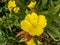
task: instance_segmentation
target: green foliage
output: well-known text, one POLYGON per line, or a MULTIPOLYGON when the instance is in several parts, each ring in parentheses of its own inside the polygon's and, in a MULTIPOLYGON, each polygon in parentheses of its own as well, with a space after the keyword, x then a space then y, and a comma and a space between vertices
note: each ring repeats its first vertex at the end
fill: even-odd
MULTIPOLYGON (((13 13, 15 12, 10 13, 7 7, 7 2, 9 1, 3 1, 5 2, 5 6, 2 7, 4 8, 0 7, 0 12, 3 13, 4 11, 5 14, 0 14, 0 41, 0 45, 22 45, 26 44, 24 43, 17 42, 21 39, 17 39, 16 34, 20 31, 21 31, 20 27, 19 26, 20 23, 24 18, 26 14, 26 13, 30 12, 30 11, 27 6, 30 2, 31 1, 35 1, 33 0, 16 0, 17 7, 18 6, 20 6, 20 10, 18 14, 13 13), (3 11, 3 9, 4 9, 4 10, 3 11), (8 14, 8 12, 9 12, 9 13, 8 14), (2 15, 2 18, 1 16, 2 15)), ((46 29, 45 27, 45 31, 44 33, 42 36, 41 34, 41 38, 39 37, 41 40, 44 44, 45 45, 57 45, 57 44, 60 40, 60 19, 59 15, 60 11, 60 0, 36 0, 37 2, 36 6, 35 7, 35 12, 39 13, 37 14, 42 14, 46 16, 47 20, 47 24, 48 22, 46 29), (49 41, 45 41, 43 42, 42 40, 44 39, 44 35, 43 37, 44 34, 46 37, 48 36, 51 38, 46 38, 46 40, 49 39, 47 40, 51 39, 51 41, 47 42, 49 41), (45 34, 46 33, 46 35, 45 34)), ((1 0, 0 2, 1 4, 1 0)), ((36 41, 36 40, 35 39, 35 41, 36 41)), ((37 45, 37 42, 36 43, 37 45)))

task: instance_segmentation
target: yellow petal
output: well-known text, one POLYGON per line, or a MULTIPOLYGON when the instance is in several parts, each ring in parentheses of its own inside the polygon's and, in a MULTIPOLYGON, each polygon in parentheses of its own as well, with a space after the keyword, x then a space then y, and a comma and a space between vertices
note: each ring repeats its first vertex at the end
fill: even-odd
POLYGON ((23 29, 23 30, 28 32, 32 26, 27 20, 23 20, 20 24, 21 29, 23 29))
POLYGON ((25 18, 25 20, 29 21, 31 17, 31 14, 27 14, 25 18))
POLYGON ((38 15, 34 12, 32 13, 27 15, 25 19, 29 21, 32 25, 36 25, 38 21, 38 15))
POLYGON ((8 5, 8 8, 10 12, 11 12, 13 8, 8 5))
POLYGON ((8 4, 10 7, 16 7, 15 1, 9 1, 8 4))
POLYGON ((36 28, 31 28, 30 32, 28 32, 29 34, 33 36, 37 35, 37 36, 41 35, 44 31, 44 29, 39 28, 41 27, 38 28, 34 27, 36 28))
POLYGON ((33 39, 30 40, 26 42, 27 44, 28 45, 36 45, 33 39))
POLYGON ((46 27, 47 23, 47 21, 44 15, 39 15, 39 20, 37 26, 38 27, 42 28, 46 27))
POLYGON ((15 1, 9 1, 8 4, 15 4, 15 1))
POLYGON ((9 4, 13 1, 9 1, 8 4, 9 4))

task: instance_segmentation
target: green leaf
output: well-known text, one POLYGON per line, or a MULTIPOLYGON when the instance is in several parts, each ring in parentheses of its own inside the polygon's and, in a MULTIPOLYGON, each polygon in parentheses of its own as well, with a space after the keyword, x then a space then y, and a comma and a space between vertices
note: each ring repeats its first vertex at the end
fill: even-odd
POLYGON ((59 28, 57 28, 53 26, 49 26, 49 30, 48 28, 47 32, 51 37, 54 41, 59 41, 60 37, 60 33, 58 29, 59 28), (59 39, 56 39, 57 38, 59 39))
POLYGON ((6 45, 7 41, 5 37, 4 36, 4 32, 0 30, 0 45, 6 45))
POLYGON ((2 8, 0 8, 0 12, 2 12, 2 8))
POLYGON ((34 36, 33 38, 36 45, 38 45, 38 41, 37 36, 34 36))
POLYGON ((41 7, 47 6, 46 5, 48 1, 49 0, 42 0, 41 7))

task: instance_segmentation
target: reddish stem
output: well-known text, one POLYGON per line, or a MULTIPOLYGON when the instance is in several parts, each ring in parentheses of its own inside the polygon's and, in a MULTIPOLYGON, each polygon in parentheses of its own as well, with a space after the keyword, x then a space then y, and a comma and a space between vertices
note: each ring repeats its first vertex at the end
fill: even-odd
POLYGON ((25 33, 25 31, 22 31, 20 32, 15 36, 17 37, 25 33))

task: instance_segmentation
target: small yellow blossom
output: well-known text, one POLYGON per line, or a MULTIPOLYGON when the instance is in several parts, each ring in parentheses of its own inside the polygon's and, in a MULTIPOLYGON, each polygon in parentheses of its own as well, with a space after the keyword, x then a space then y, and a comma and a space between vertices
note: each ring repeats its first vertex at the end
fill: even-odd
POLYGON ((33 39, 30 40, 26 42, 27 44, 28 45, 36 45, 33 39))
MULTIPOLYGON (((26 42, 27 44, 28 45, 36 45, 36 44, 33 39, 34 38, 30 38, 32 39, 26 42)), ((38 45, 42 44, 42 42, 38 41, 37 40, 38 45)))
POLYGON ((16 7, 15 1, 9 1, 8 4, 10 7, 16 7))
POLYGON ((38 41, 38 45, 42 44, 42 42, 38 41))
POLYGON ((12 10, 16 13, 19 13, 17 12, 21 9, 18 7, 16 7, 12 10))
POLYGON ((39 16, 34 12, 30 13, 32 14, 27 14, 27 15, 24 20, 20 23, 21 28, 25 31, 29 33, 30 35, 34 36, 35 35, 39 36, 40 35, 44 32, 44 28, 46 27, 47 23, 46 17, 43 15, 39 15, 39 16))
POLYGON ((16 7, 15 1, 9 1, 8 4, 8 8, 10 12, 14 7, 16 7))
POLYGON ((36 4, 36 1, 32 2, 31 0, 31 3, 27 6, 30 8, 34 8, 36 4))

